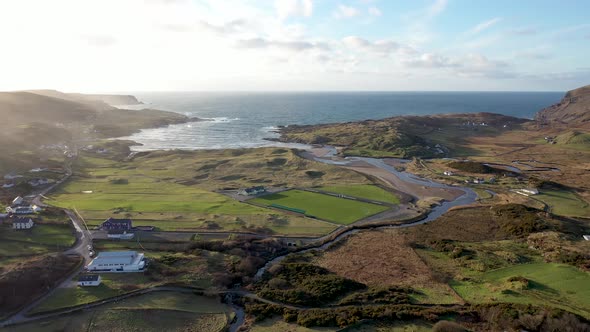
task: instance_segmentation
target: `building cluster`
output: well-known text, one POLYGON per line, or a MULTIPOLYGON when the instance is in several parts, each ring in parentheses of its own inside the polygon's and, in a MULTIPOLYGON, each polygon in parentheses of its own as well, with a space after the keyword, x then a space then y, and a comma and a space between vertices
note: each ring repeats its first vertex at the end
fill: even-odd
MULTIPOLYGON (((3 175, 4 182, 1 187, 4 189, 9 189, 14 187, 18 184, 23 183, 28 183, 32 187, 37 187, 47 185, 55 182, 55 180, 42 177, 37 177, 31 178, 28 176, 21 175, 13 172, 3 175)), ((37 173, 49 170, 46 168, 37 167, 39 168, 34 168, 28 171, 30 173, 37 173)))
POLYGON ((263 186, 253 186, 255 187, 251 187, 239 190, 238 193, 239 195, 250 196, 254 196, 262 194, 267 192, 267 189, 263 186))
POLYGON ((17 196, 12 202, 10 206, 6 207, 6 212, 10 214, 19 215, 25 215, 43 211, 41 210, 43 209, 36 205, 32 205, 28 203, 20 196, 17 196))

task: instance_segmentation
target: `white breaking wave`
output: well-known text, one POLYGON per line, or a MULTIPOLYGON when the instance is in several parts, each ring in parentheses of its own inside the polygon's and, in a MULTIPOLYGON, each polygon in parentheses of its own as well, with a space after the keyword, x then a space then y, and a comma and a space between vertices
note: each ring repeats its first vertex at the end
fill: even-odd
POLYGON ((203 118, 203 120, 208 121, 215 123, 225 123, 229 122, 236 121, 240 120, 240 118, 236 118, 220 117, 215 117, 211 118, 203 118))

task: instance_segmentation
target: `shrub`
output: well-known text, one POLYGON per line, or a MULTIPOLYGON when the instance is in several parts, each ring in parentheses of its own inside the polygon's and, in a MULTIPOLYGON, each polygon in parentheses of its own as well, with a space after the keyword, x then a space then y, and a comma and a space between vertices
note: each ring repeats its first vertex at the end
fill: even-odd
POLYGON ((109 181, 112 184, 120 185, 127 184, 129 183, 128 179, 120 178, 116 179, 113 179, 109 181))
POLYGON ((433 327, 432 331, 435 332, 467 332, 468 330, 459 324, 451 321, 438 321, 433 327))

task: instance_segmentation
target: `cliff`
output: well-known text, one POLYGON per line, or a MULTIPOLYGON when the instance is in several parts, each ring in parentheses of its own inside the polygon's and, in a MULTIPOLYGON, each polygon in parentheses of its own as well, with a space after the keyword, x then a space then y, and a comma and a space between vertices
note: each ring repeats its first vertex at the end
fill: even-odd
POLYGON ((548 107, 537 113, 535 120, 544 124, 564 124, 580 126, 590 126, 590 85, 589 85, 567 92, 563 99, 558 103, 548 107))

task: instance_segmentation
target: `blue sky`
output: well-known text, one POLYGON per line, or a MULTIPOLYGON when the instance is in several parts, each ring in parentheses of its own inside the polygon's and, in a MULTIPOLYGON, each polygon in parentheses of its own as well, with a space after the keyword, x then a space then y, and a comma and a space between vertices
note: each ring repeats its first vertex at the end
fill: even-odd
POLYGON ((0 90, 51 88, 73 91, 258 90, 469 90, 564 91, 590 83, 590 1, 538 1, 420 0, 410 1, 388 0, 54 0, 5 0, 0 3, 0 37, 3 42, 3 52, 0 56, 0 90))

